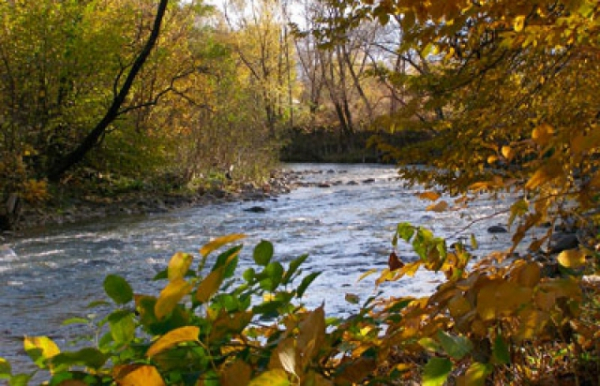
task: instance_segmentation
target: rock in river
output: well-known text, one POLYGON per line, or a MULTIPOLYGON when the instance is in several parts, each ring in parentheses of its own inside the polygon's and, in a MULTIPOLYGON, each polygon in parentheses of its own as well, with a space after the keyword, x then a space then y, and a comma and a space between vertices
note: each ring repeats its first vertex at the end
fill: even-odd
POLYGON ((494 225, 496 226, 492 226, 487 229, 488 232, 493 234, 502 233, 507 233, 508 231, 505 227, 498 225, 494 225))
POLYGON ((243 209, 243 210, 247 212, 259 213, 263 213, 267 211, 266 210, 264 207, 256 206, 254 206, 249 208, 243 209))

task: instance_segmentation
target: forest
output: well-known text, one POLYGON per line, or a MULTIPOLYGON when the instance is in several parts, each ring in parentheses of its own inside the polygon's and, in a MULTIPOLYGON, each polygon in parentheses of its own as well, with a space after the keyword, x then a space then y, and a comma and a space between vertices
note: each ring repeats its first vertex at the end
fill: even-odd
MULTIPOLYGON (((456 211, 474 202, 482 192, 518 196, 508 209, 512 245, 475 262, 472 252, 478 240, 451 245, 423 227, 401 222, 390 237, 392 244, 409 243, 419 259, 406 263, 392 251, 387 268, 363 275, 378 275, 377 284, 410 279, 418 269, 444 273, 445 281, 428 297, 369 298, 348 318, 328 317, 323 308, 305 309, 301 299, 319 273, 302 275, 306 254, 284 264, 275 258, 272 243, 262 240, 252 251, 256 267, 236 274, 241 235, 225 235, 202 246, 197 254, 175 253, 164 271, 154 279, 165 284, 159 294, 139 294, 120 275, 108 275, 103 285, 112 310, 98 325, 98 337, 78 351, 63 351, 48 336, 26 337, 23 346, 35 364, 48 374, 48 385, 404 385, 600 385, 599 267, 600 119, 600 4, 594 0, 379 0, 228 0, 212 5, 195 1, 107 0, 11 0, 0 3, 0 154, 3 208, 0 217, 9 226, 21 203, 44 206, 66 191, 92 190, 105 183, 133 189, 179 189, 211 178, 256 181, 266 177, 280 160, 397 162, 401 178, 423 189, 420 196, 433 212, 456 211), (557 250, 554 240, 559 229, 573 234, 577 243, 557 250), (544 229, 543 236, 528 242, 526 255, 513 253, 533 229, 544 229)), ((13 385, 26 385, 34 374, 14 374, 10 364, 0 357, 0 377, 13 385)))

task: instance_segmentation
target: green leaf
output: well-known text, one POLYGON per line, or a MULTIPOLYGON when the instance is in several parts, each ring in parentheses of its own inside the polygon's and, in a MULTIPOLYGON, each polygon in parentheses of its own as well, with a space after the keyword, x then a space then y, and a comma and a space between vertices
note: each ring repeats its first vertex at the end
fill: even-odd
POLYGON ((10 363, 4 358, 0 357, 0 379, 6 379, 11 376, 12 371, 10 363))
POLYGON ((254 268, 247 268, 249 269, 245 270, 242 276, 243 276, 244 280, 249 283, 253 281, 256 275, 254 268))
POLYGON ((306 261, 309 256, 308 254, 304 254, 290 262, 288 270, 284 276, 282 280, 282 282, 284 285, 289 283, 293 278, 294 274, 297 272, 299 267, 306 261))
POLYGON ((12 386, 28 386, 29 384, 30 379, 32 378, 34 374, 17 374, 10 379, 10 381, 9 385, 12 386))
POLYGON ((112 313, 108 318, 111 334, 115 342, 122 345, 130 343, 134 339, 135 335, 135 330, 136 326, 135 324, 133 312, 121 310, 112 313))
POLYGON ((263 240, 255 247, 253 254, 254 261, 260 266, 267 266, 272 258, 274 253, 274 249, 272 243, 267 241, 263 240))
POLYGON ((502 337, 502 336, 498 335, 494 342, 493 349, 492 354, 493 352, 493 357, 497 363, 504 364, 510 364, 510 354, 508 346, 502 337))
POLYGON ((303 278, 301 283, 298 287, 297 292, 297 298, 301 298, 306 290, 310 285, 321 273, 322 272, 313 272, 303 278))
POLYGON ((68 367, 78 365, 89 367, 95 369, 99 369, 106 363, 108 356, 94 348, 85 348, 74 352, 65 352, 57 355, 50 360, 54 366, 64 366, 68 367))
POLYGON ((104 281, 104 287, 105 291, 110 298, 117 304, 125 304, 129 302, 133 299, 133 291, 131 287, 127 281, 122 277, 117 275, 111 274, 106 277, 104 281))
POLYGON ((91 322, 88 319, 79 317, 75 317, 63 321, 61 324, 61 325, 65 326, 75 324, 88 324, 91 322))
POLYGON ((478 243, 474 234, 471 234, 470 239, 471 246, 473 250, 479 249, 478 248, 478 243))
POLYGON ((266 277, 260 281, 260 286, 266 291, 274 291, 281 282, 284 273, 284 269, 280 262, 273 262, 268 264, 264 271, 258 276, 262 278, 266 277))
POLYGON ((458 360, 462 359, 465 356, 472 351, 473 347, 472 343, 468 338, 461 336, 454 336, 438 329, 437 338, 445 352, 452 358, 458 360))
POLYGON ((287 386, 291 385, 286 372, 282 369, 275 369, 263 373, 250 381, 249 386, 287 386))
POLYGON ((397 235, 408 243, 413 236, 415 232, 415 227, 408 223, 402 223, 397 226, 397 235))
POLYGON ((238 255, 242 248, 242 246, 236 246, 224 252, 218 256, 216 261, 211 271, 215 271, 221 267, 223 267, 223 279, 231 278, 234 274, 237 267, 238 261, 238 255))
POLYGON ((448 358, 432 357, 429 361, 424 367, 423 380, 423 386, 441 386, 445 383, 452 368, 452 363, 448 358))

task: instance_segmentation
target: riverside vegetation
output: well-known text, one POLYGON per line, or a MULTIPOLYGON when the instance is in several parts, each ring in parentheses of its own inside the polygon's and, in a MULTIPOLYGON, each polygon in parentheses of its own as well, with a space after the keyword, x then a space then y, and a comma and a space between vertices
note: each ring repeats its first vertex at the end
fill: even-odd
MULTIPOLYGON (((397 67, 378 66, 376 61, 367 72, 393 92, 397 108, 372 120, 375 131, 421 130, 429 134, 408 149, 399 149, 375 138, 381 152, 405 164, 421 159, 429 168, 401 167, 402 176, 409 182, 424 184, 423 199, 431 200, 430 211, 449 211, 469 204, 482 191, 520 195, 508 210, 513 245, 473 263, 470 250, 478 241, 450 246, 427 229, 401 223, 391 237, 393 246, 410 242, 419 260, 408 265, 391 251, 388 268, 379 273, 378 282, 404 280, 420 268, 444 273, 446 279, 430 297, 370 298, 349 318, 327 318, 323 308, 305 310, 300 301, 316 274, 300 275, 304 255, 284 266, 275 259, 272 245, 265 241, 254 247, 255 268, 236 276, 238 245, 209 260, 209 254, 242 236, 225 236, 202 247, 195 263, 191 254, 177 253, 159 278, 166 283, 158 295, 136 294, 122 278, 109 274, 104 287, 114 309, 97 323, 99 334, 90 340, 91 346, 74 352, 62 352, 48 337, 26 337, 24 346, 36 364, 48 374, 49 385, 161 385, 166 384, 199 385, 293 385, 406 384, 414 381, 426 385, 595 385, 600 383, 600 307, 597 282, 590 280, 599 271, 598 204, 600 197, 599 132, 600 3, 591 0, 535 1, 410 0, 378 1, 315 1, 323 9, 308 32, 295 28, 297 36, 313 36, 322 49, 320 58, 350 59, 343 49, 353 36, 369 37, 369 26, 382 26, 399 44, 385 47, 397 60, 397 67), (547 251, 557 225, 574 226, 579 244, 553 255, 547 251), (527 254, 515 257, 512 252, 534 228, 547 223, 545 234, 529 243, 527 254), (442 199, 442 192, 451 194, 455 200, 442 199)), ((8 362, 0 360, 0 376, 14 385, 26 384, 30 374, 13 374, 8 362)), ((350 71, 337 74, 335 80, 360 78, 350 71)), ((348 295, 350 305, 358 300, 348 295)), ((343 100, 337 111, 344 113, 343 100)))

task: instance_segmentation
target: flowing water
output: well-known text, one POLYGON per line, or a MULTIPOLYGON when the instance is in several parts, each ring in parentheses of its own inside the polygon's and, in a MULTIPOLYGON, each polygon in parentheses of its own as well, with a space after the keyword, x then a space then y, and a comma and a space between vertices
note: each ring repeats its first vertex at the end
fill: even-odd
MULTIPOLYGON (((382 289, 384 296, 427 295, 440 283, 441 278, 432 273, 420 272, 413 278, 407 278, 375 288, 375 274, 357 283, 359 276, 368 270, 385 268, 391 248, 391 241, 396 225, 401 221, 429 227, 438 236, 455 238, 475 233, 481 247, 474 253, 481 256, 493 250, 504 249, 511 243, 509 234, 488 234, 486 230, 490 225, 506 222, 506 217, 500 216, 475 223, 469 230, 456 234, 475 219, 483 219, 507 206, 506 201, 495 201, 484 197, 465 210, 436 213, 424 210, 430 204, 419 199, 414 195, 421 190, 404 188, 393 167, 377 165, 316 165, 296 164, 285 167, 303 173, 304 182, 328 183, 328 187, 303 187, 272 200, 221 204, 188 209, 152 216, 110 218, 85 224, 54 226, 11 241, 10 247, 16 252, 0 256, 0 357, 6 357, 17 369, 25 367, 21 338, 25 335, 49 335, 64 349, 74 335, 84 332, 81 327, 61 327, 62 320, 74 317, 85 317, 93 311, 84 307, 92 301, 105 299, 102 284, 105 276, 111 272, 126 277, 136 292, 157 293, 157 286, 150 278, 165 268, 174 251, 197 252, 199 247, 214 237, 232 233, 243 233, 248 236, 240 260, 240 272, 252 264, 251 250, 262 238, 271 241, 275 247, 275 259, 286 262, 307 252, 310 256, 304 267, 304 272, 323 271, 308 291, 304 300, 312 308, 324 303, 328 314, 342 315, 357 309, 344 300, 346 294, 357 294, 362 301, 382 289), (252 206, 262 206, 266 212, 258 213, 243 211, 252 206)), ((414 260, 416 256, 409 246, 399 242, 398 255, 405 260, 414 260)))

